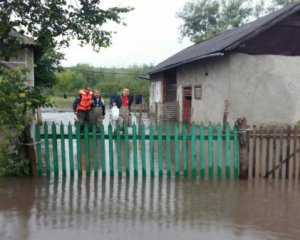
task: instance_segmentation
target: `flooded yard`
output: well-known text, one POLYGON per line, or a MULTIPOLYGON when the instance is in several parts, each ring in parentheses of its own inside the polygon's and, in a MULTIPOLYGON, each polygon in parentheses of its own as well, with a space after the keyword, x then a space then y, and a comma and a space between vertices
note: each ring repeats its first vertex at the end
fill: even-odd
POLYGON ((129 178, 52 178, 43 177, 39 178, 0 178, 0 233, 1 239, 9 240, 68 239, 76 240, 89 239, 160 239, 164 240, 185 239, 209 239, 213 240, 252 239, 286 239, 295 240, 299 239, 300 233, 299 227, 300 215, 299 201, 300 197, 299 185, 295 182, 273 181, 247 181, 243 182, 233 181, 202 181, 189 179, 129 178))
MULTIPOLYGON (((204 180, 180 177, 176 178, 159 177, 151 178, 148 173, 146 177, 107 177, 85 176, 80 177, 76 176, 58 177, 18 178, 0 178, 0 240, 47 240, 58 239, 67 240, 98 239, 115 240, 119 239, 126 240, 160 239, 165 240, 197 239, 224 240, 298 240, 300 235, 299 223, 300 219, 300 187, 298 181, 272 180, 229 181, 223 180, 204 180)), ((74 113, 43 113, 44 121, 67 124, 74 121, 74 113)), ((104 123, 108 125, 108 118, 104 123)))

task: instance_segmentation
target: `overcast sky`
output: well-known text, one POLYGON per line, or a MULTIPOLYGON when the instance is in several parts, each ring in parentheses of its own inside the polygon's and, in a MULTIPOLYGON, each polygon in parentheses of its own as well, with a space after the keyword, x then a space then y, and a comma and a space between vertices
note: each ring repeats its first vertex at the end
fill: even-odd
POLYGON ((177 11, 183 7, 186 0, 102 0, 106 7, 107 5, 116 6, 129 6, 134 7, 134 10, 124 16, 127 26, 110 26, 118 32, 113 36, 113 42, 112 46, 106 49, 102 49, 99 53, 93 52, 91 45, 82 48, 75 43, 77 42, 72 42, 71 46, 67 49, 63 49, 66 60, 62 62, 64 66, 71 66, 80 63, 87 63, 94 66, 113 67, 126 67, 135 64, 157 64, 182 49, 192 44, 188 39, 180 40, 179 28, 181 21, 175 17, 177 11))

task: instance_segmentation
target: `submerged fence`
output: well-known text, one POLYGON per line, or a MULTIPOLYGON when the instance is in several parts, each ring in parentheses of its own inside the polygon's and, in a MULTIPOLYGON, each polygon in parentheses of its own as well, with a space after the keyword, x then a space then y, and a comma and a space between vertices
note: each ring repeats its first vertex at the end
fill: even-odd
POLYGON ((248 130, 248 138, 247 140, 249 144, 248 158, 249 162, 249 178, 270 178, 296 180, 300 179, 300 126, 254 126, 248 130))
POLYGON ((168 123, 164 126, 158 124, 156 129, 152 124, 148 126, 143 125, 138 126, 133 125, 131 129, 125 126, 122 133, 119 126, 114 130, 111 124, 105 129, 104 125, 94 126, 90 130, 86 125, 81 133, 79 125, 57 126, 53 123, 49 126, 46 122, 42 127, 36 124, 35 129, 38 175, 51 175, 53 171, 55 175, 74 175, 76 171, 78 175, 93 173, 97 176, 100 172, 103 176, 119 174, 118 176, 151 176, 177 176, 188 176, 213 179, 216 177, 222 179, 238 178, 239 169, 238 136, 238 129, 236 125, 231 130, 230 124, 226 125, 224 133, 221 125, 214 126, 210 123, 207 127, 202 124, 198 127, 194 124, 187 126, 183 124, 180 128, 177 124, 171 127, 168 123))

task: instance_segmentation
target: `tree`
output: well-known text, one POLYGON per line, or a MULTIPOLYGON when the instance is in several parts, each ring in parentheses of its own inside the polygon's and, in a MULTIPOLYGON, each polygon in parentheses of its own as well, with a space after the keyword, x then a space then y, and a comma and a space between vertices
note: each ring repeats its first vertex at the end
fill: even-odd
MULTIPOLYGON (((132 9, 128 7, 115 7, 104 9, 101 7, 100 0, 75 0, 75 4, 71 4, 72 1, 60 0, 0 0, 0 59, 10 60, 9 58, 19 55, 27 44, 37 44, 41 50, 41 56, 36 65, 38 85, 50 86, 55 80, 55 76, 52 72, 57 69, 62 55, 56 52, 59 48, 68 46, 71 39, 78 39, 81 45, 88 44, 92 45, 96 51, 103 47, 108 47, 111 43, 111 39, 113 32, 106 29, 104 24, 111 22, 119 24, 123 23, 122 14, 129 12, 132 9)), ((0 175, 11 174, 18 174, 20 168, 26 174, 26 155, 24 155, 25 144, 29 136, 28 131, 31 119, 27 117, 31 110, 43 106, 48 106, 48 101, 40 92, 37 88, 31 88, 27 85, 26 70, 12 69, 5 69, 0 66, 0 102, 1 106, 0 113, 0 175), (25 161, 25 165, 21 164, 25 161)), ((81 82, 81 78, 74 73, 75 81, 69 83, 68 87, 77 82, 81 82)))
POLYGON ((108 22, 123 23, 121 14, 129 12, 132 9, 128 7, 114 7, 106 9, 101 8, 101 1, 97 0, 76 0, 74 5, 72 1, 60 0, 43 1, 39 0, 2 0, 0 3, 0 44, 1 48, 0 53, 0 57, 5 56, 10 56, 21 48, 22 42, 15 41, 18 36, 11 34, 13 30, 20 34, 24 34, 30 36, 42 49, 44 53, 48 50, 56 49, 63 46, 68 46, 71 39, 78 39, 82 45, 87 44, 91 44, 96 51, 102 47, 106 47, 110 46, 113 32, 105 29, 105 24, 108 22))
POLYGON ((86 80, 86 84, 91 86, 95 86, 102 78, 103 80, 104 73, 100 70, 88 64, 78 64, 74 67, 72 67, 73 70, 80 74, 84 76, 86 80))
POLYGON ((57 72, 62 71, 62 67, 60 65, 60 61, 64 58, 62 53, 52 50, 54 51, 48 51, 40 58, 36 61, 34 69, 35 79, 35 86, 46 88, 52 88, 57 81, 57 78, 55 72, 57 72))
POLYGON ((181 11, 177 12, 177 17, 183 20, 183 23, 180 28, 181 37, 188 37, 192 42, 197 43, 201 42, 227 30, 240 26, 265 14, 275 10, 278 8, 296 1, 297 0, 273 0, 270 5, 266 5, 264 1, 258 4, 253 4, 253 1, 249 0, 193 0, 186 3, 181 11))
POLYGON ((19 69, 17 68, 12 70, 8 69, 3 70, 0 75, 0 105, 1 103, 0 113, 0 176, 5 175, 27 175, 30 173, 29 160, 24 149, 24 144, 27 137, 28 127, 31 120, 31 111, 39 107, 48 106, 52 106, 48 102, 47 97, 43 96, 38 88, 34 88, 28 85, 28 81, 26 77, 26 73, 24 69, 19 69))
POLYGON ((273 0, 273 2, 275 5, 280 7, 285 6, 292 3, 299 1, 297 0, 273 0))
POLYGON ((91 44, 97 52, 102 47, 106 47, 110 46, 113 32, 105 29, 105 23, 112 22, 119 24, 124 23, 122 19, 122 14, 127 13, 133 8, 125 7, 114 7, 105 9, 101 8, 101 1, 97 0, 75 0, 72 5, 72 1, 60 0, 43 1, 37 0, 1 0, 0 5, 0 58, 9 59, 10 57, 17 56, 22 49, 24 43, 33 42, 40 47, 42 52, 42 59, 36 59, 36 77, 35 81, 38 85, 47 87, 52 86, 55 81, 55 72, 58 68, 63 55, 57 51, 60 47, 69 46, 70 39, 78 39, 81 45, 87 44, 91 44), (23 38, 24 34, 32 38, 23 38))
POLYGON ((86 85, 88 85, 86 80, 81 74, 69 69, 66 70, 61 72, 58 72, 56 73, 57 83, 54 87, 55 92, 60 93, 66 93, 71 94, 69 93, 74 93, 78 92, 78 90, 82 88, 86 85))

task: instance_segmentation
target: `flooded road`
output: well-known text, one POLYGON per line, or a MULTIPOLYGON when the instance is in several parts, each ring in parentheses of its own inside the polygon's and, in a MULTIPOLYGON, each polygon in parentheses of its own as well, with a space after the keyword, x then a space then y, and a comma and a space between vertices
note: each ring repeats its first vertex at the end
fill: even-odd
POLYGON ((223 181, 201 181, 188 179, 130 178, 43 178, 0 178, 0 239, 7 240, 46 240, 54 239, 67 240, 113 239, 111 240, 154 239, 170 240, 179 239, 269 239, 289 239, 296 240, 300 238, 299 224, 300 220, 300 209, 299 205, 300 193, 299 185, 295 182, 273 181, 245 182, 223 181))

